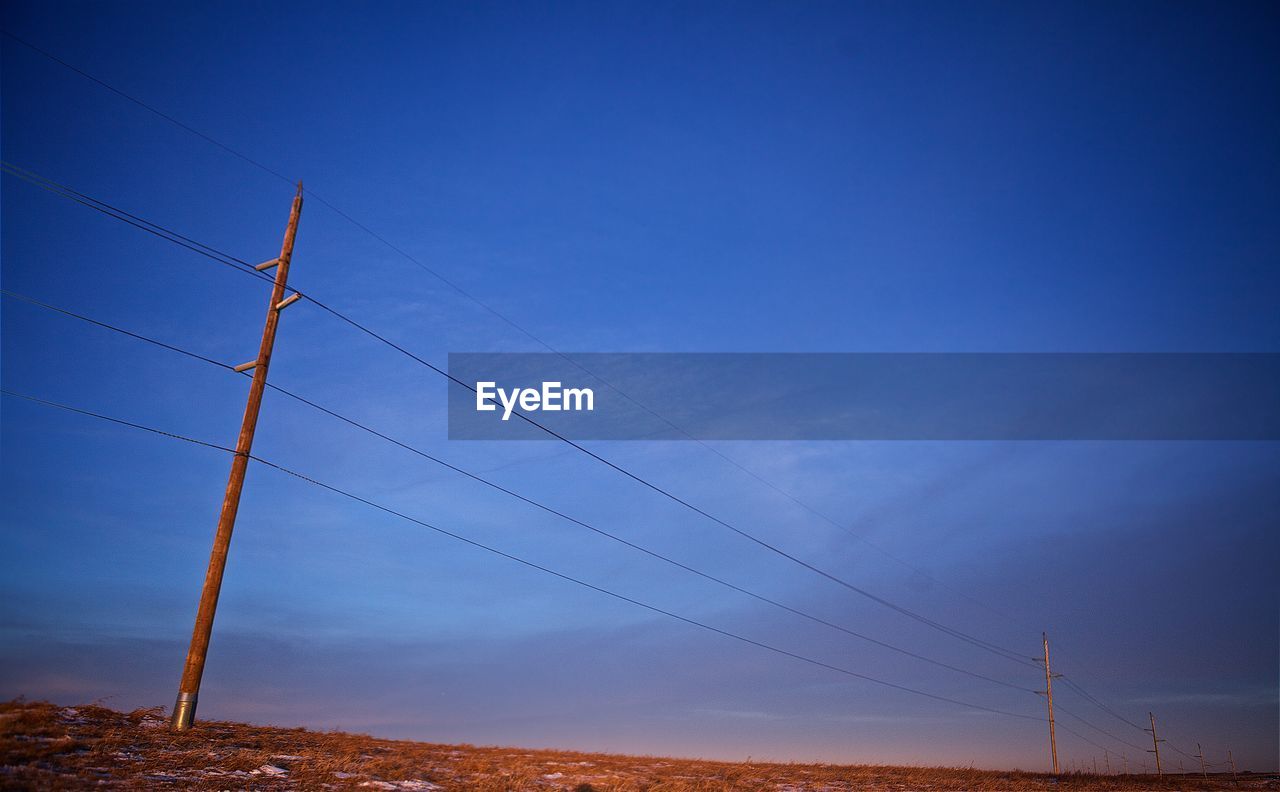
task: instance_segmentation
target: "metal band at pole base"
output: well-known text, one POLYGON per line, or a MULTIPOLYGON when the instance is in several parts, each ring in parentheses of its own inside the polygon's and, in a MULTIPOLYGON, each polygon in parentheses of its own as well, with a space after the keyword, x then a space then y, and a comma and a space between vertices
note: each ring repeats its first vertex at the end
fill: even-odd
POLYGON ((196 708, 198 693, 185 693, 179 692, 175 704, 171 721, 171 731, 184 731, 191 728, 194 723, 194 715, 196 708))

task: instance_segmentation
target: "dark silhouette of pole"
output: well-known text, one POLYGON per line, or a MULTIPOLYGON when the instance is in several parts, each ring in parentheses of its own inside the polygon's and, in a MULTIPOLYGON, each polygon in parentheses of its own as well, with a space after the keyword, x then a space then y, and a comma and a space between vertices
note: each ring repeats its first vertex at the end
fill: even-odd
POLYGON ((1157 774, 1160 778, 1163 775, 1159 751, 1159 743, 1164 741, 1157 738, 1156 729, 1154 721, 1154 715, 1149 712, 1151 728, 1145 730, 1151 733, 1153 740, 1153 749, 1147 752, 1154 753, 1157 774))
POLYGON ((1197 743, 1197 750, 1202 772, 1202 776, 1207 780, 1207 770, 1202 748, 1200 743, 1197 743))
POLYGON ((247 468, 281 310, 298 298, 296 294, 287 300, 284 296, 290 261, 303 201, 302 186, 299 182, 293 202, 279 258, 257 266, 258 271, 277 268, 258 355, 255 361, 236 367, 237 372, 254 369, 246 407, 218 523, 190 644, 171 721, 171 728, 176 731, 186 730, 192 726, 212 628, 230 543, 247 468))
POLYGON ((1054 675, 1050 670, 1050 662, 1049 647, 1047 639, 1047 633, 1042 633, 1043 643, 1043 660, 1045 672, 1046 686, 1045 694, 1047 702, 1049 733, 1053 774, 1058 775, 1060 771, 1056 745, 1055 722, 1053 709, 1052 686, 1051 682, 1054 675))

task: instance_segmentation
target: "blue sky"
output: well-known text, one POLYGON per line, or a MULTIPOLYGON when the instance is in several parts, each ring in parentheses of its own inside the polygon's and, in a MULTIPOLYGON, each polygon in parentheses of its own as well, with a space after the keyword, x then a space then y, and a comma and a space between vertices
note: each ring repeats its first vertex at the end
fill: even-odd
MULTIPOLYGON (((1280 71, 1276 10, 1264 4, 618 4, 316 5, 303 11, 246 4, 40 4, 6 3, 3 27, 306 186, 557 348, 568 351, 1278 351, 1280 71)), ((202 692, 200 716, 355 729, 396 737, 689 755, 1045 767, 1044 728, 879 688, 709 635, 491 557, 259 467, 249 474, 202 692)), ((1062 671, 1133 720, 1155 711, 1170 740, 1261 768, 1276 765, 1280 449, 1265 443, 718 443, 715 448, 927 573, 896 565, 692 443, 594 443, 591 448, 707 509, 912 609, 1033 655, 1046 628, 1062 671)), ((0 693, 132 707, 172 702, 227 470, 223 455, 5 398, 3 425, 0 693)), ((937 634, 799 570, 556 444, 448 442, 443 380, 302 303, 285 313, 271 380, 593 523, 789 603, 916 651, 1034 687, 1036 674, 937 634)), ((646 601, 893 682, 1038 716, 1041 699, 926 666, 795 620, 610 544, 275 395, 267 395, 255 452, 422 518, 646 601)), ((285 183, 7 39, 3 43, 3 157, 251 261, 276 255, 292 191, 285 183)), ((3 180, 3 286, 235 364, 254 356, 266 290, 226 269, 7 176, 3 180)), ((224 444, 233 442, 243 406, 243 379, 7 299, 2 313, 4 386, 224 444)), ((312 198, 305 206, 292 275, 294 283, 432 360, 467 351, 537 351, 537 345, 312 198)), ((1060 704, 1133 744, 1144 737, 1065 689, 1060 704)), ((1139 763, 1139 752, 1067 718, 1063 723, 1139 763)), ((1059 746, 1070 761, 1102 753, 1067 733, 1059 746)))

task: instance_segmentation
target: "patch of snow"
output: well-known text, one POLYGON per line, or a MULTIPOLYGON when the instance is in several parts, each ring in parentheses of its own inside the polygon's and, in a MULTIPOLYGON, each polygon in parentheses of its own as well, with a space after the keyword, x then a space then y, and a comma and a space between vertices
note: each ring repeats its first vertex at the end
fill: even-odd
POLYGON ((564 777, 564 774, 559 772, 555 772, 557 773, 545 774, 542 776, 544 779, 553 780, 558 779, 564 777))
POLYGON ((284 768, 269 764, 265 764, 253 772, 271 776, 283 776, 288 774, 288 770, 284 768))
POLYGON ((356 777, 356 774, 339 771, 335 771, 333 774, 336 778, 343 779, 348 779, 356 777))

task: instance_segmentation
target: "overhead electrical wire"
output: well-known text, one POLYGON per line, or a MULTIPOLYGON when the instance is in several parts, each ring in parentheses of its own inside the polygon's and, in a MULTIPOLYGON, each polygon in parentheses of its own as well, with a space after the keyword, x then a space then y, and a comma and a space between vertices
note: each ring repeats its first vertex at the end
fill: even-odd
MULTIPOLYGON (((307 194, 370 236, 539 345, 605 385, 628 401, 813 515, 839 529, 897 563, 921 575, 983 609, 1012 622, 1013 617, 932 576, 928 572, 893 554, 827 515, 688 432, 544 341, 535 334, 381 235, 313 190, 306 189, 307 194)), ((0 30, 5 36, 164 120, 276 178, 292 185, 293 180, 259 161, 166 113, 161 110, 8 31, 0 30)), ((160 232, 159 226, 68 188, 63 192, 29 178, 35 174, 5 167, 6 171, 90 207, 215 260, 221 255, 243 266, 248 273, 269 282, 270 278, 252 270, 252 265, 175 233, 170 236, 160 232)), ((1116 712, 1068 678, 1066 683, 1101 710, 1134 728, 1144 728, 1116 712)), ((398 350, 447 377, 444 372, 397 346, 398 350)), ((329 307, 316 303, 319 307, 346 321, 351 321, 329 307)), ((392 343, 361 326, 355 326, 385 343, 392 343)), ((1191 758, 1195 757, 1171 744, 1175 751, 1191 758)))
MULTIPOLYGON (((800 507, 829 523, 912 571, 930 579, 930 580, 958 595, 983 609, 982 608, 1005 619, 1010 619, 1012 621, 1010 616, 988 605, 984 602, 974 598, 965 592, 955 589, 944 581, 938 580, 930 574, 903 559, 897 557, 804 502, 781 487, 736 462, 735 460, 722 453, 719 450, 713 447, 698 438, 695 438, 674 424, 665 417, 659 415, 660 414, 645 406, 643 403, 638 402, 627 394, 603 378, 586 369, 572 359, 545 342, 525 328, 497 310, 383 237, 364 224, 338 208, 338 207, 310 189, 307 189, 306 194, 368 234, 373 238, 384 244, 395 252, 413 262, 415 264, 425 270, 443 283, 476 304, 496 316, 501 320, 512 326, 512 327, 549 351, 565 360, 600 382, 636 406, 656 417, 665 424, 680 432, 690 439, 703 446, 704 448, 717 455, 754 479, 769 487, 800 507)), ((162 238, 186 248, 201 255, 231 266, 238 266, 237 269, 240 269, 245 272, 262 280, 270 281, 271 279, 252 269, 250 262, 241 260, 241 258, 227 255, 228 254, 203 245, 191 239, 170 231, 169 229, 164 228, 110 205, 109 204, 84 195, 83 193, 78 193, 77 191, 73 191, 73 188, 55 189, 52 185, 57 183, 42 183, 32 177, 41 178, 31 173, 31 171, 24 171, 16 166, 9 166, 7 163, 4 169, 16 177, 29 180, 48 191, 54 192, 63 196, 162 238)), ((275 170, 223 143, 205 133, 198 131, 196 128, 190 127, 181 121, 172 117, 172 116, 121 90, 102 80, 100 78, 95 77, 95 75, 85 72, 83 70, 73 66, 70 63, 51 54, 51 53, 41 49, 38 47, 7 31, 0 31, 0 32, 32 50, 96 84, 99 84, 104 89, 114 93, 192 134, 282 181, 293 184, 293 180, 275 170)), ((458 383, 458 381, 453 379, 447 373, 400 347, 363 326, 343 315, 322 303, 312 300, 312 302, 316 302, 317 307, 320 307, 384 343, 390 344, 394 348, 398 349, 398 351, 404 353, 413 358, 413 359, 431 368, 440 374, 449 378, 459 385, 467 386, 465 383, 458 383)), ((1116 712, 1069 679, 1066 679, 1066 683, 1099 708, 1120 721, 1130 725, 1130 727, 1141 728, 1139 724, 1136 724, 1116 712)), ((567 439, 566 443, 570 443, 571 446, 589 454, 626 475, 632 477, 644 484, 651 487, 653 489, 659 489, 617 467, 567 439)), ((981 641, 980 638, 974 638, 973 636, 962 637, 950 631, 950 629, 940 623, 936 623, 931 621, 923 621, 926 624, 948 634, 969 642, 970 638, 974 638, 974 640, 981 641)), ((869 592, 860 591, 858 589, 853 589, 864 595, 867 595, 893 609, 897 609, 896 606, 882 600, 874 598, 874 595, 869 595, 869 592)), ((1009 656, 1010 659, 1021 659, 1019 655, 1008 650, 997 651, 997 654, 1009 656)), ((1169 746, 1173 750, 1187 757, 1194 757, 1173 744, 1169 743, 1169 746)), ((1001 647, 997 647, 991 644, 986 644, 986 642, 982 642, 982 644, 974 644, 990 651, 995 647, 995 649, 1001 649, 1001 647)), ((690 508, 694 509, 706 517, 720 523, 719 519, 709 516, 710 515, 700 511, 701 510, 688 504, 690 508)), ((919 617, 919 614, 903 613, 911 618, 916 618, 916 621, 922 621, 924 617, 919 617)), ((685 503, 665 491, 657 490, 671 498, 677 500, 678 503, 685 503)), ((970 676, 978 676, 983 677, 982 674, 974 674, 963 669, 960 669, 961 673, 970 673, 970 676)), ((540 426, 531 420, 531 424, 545 430, 545 427, 540 426)), ((793 559, 807 567, 809 565, 802 562, 799 559, 793 559)), ((224 364, 217 361, 209 361, 206 362, 213 362, 220 366, 224 364)), ((297 293, 299 289, 289 288, 293 293, 297 293)), ((722 525, 726 525, 726 527, 731 527, 731 531, 733 528, 731 526, 727 526, 726 523, 722 523, 722 525)), ((841 585, 845 585, 844 582, 841 582, 841 585)), ((824 574, 818 570, 819 574, 824 574)), ((166 344, 159 343, 161 346, 166 344)), ((151 339, 143 339, 143 340, 151 340, 151 339)), ((193 356, 193 357, 200 357, 200 356, 193 356)), ((789 554, 787 557, 791 558, 789 554)), ((178 349, 173 350, 178 351, 178 349)))
MULTIPOLYGON (((628 478, 755 544, 844 588, 944 634, 1016 663, 1034 665, 1034 661, 1024 655, 924 616, 867 590, 796 556, 765 540, 718 517, 602 456, 517 410, 513 415, 628 478)), ((82 205, 123 221, 253 276, 262 277, 248 262, 173 231, 159 224, 119 210, 112 210, 111 205, 28 170, 4 162, 4 171, 38 185, 47 184, 45 189, 73 200, 82 205)), ((474 393, 473 386, 342 312, 317 299, 313 294, 294 287, 291 291, 301 294, 309 302, 325 312, 465 389, 474 393)))
MULTIPOLYGON (((572 516, 541 502, 458 466, 287 389, 267 381, 266 387, 349 425, 534 507, 663 562, 757 600, 819 624, 903 655, 952 671, 1022 692, 1035 693, 1033 689, 950 664, 873 637, 794 607, 693 567, 572 516)), ((192 358, 242 376, 250 376, 249 372, 236 372, 234 366, 133 331, 6 289, 0 289, 1 295, 72 318, 192 358)))
MULTIPOLYGON (((933 665, 1012 689, 1032 693, 1037 691, 946 663, 899 647, 812 615, 682 563, 566 514, 556 509, 466 470, 315 402, 284 387, 267 382, 268 388, 390 443, 528 504, 652 557, 730 589, 828 627, 933 665)), ((155 346, 244 376, 248 375, 223 362, 127 329, 5 289, 0 289, 0 294, 155 346)), ((1058 704, 1057 710, 1122 744, 1137 750, 1141 749, 1058 704)), ((1062 725, 1065 729, 1098 747, 1097 743, 1062 725)), ((1189 758, 1196 757, 1168 743, 1173 750, 1189 758)), ((222 450, 231 450, 221 446, 211 445, 222 450)))
POLYGON ((1137 745, 1115 735, 1056 703, 1053 712, 1065 714, 1069 717, 1087 726, 1119 743, 1140 751, 1145 750, 1143 746, 1137 745))
POLYGON ((1099 700, 1066 675, 1064 674, 1059 678, 1067 685, 1080 695, 1100 709, 1114 718, 1138 730, 1144 730, 1143 726, 1130 720, 1117 712, 1099 700))
POLYGON ((269 284, 273 283, 273 278, 255 270, 252 264, 212 248, 183 235, 64 185, 6 161, 0 161, 0 172, 13 176, 51 193, 67 199, 120 221, 161 239, 165 240, 269 284))
MULTIPOLYGON (((60 183, 5 161, 0 166, 3 171, 52 193, 68 199, 177 245, 265 282, 272 282, 271 278, 257 271, 248 261, 200 242, 166 227, 60 183)), ((897 647, 804 612, 674 561, 608 533, 512 492, 507 493, 511 495, 617 541, 737 591, 829 627, 928 663, 1003 686, 1021 690, 1028 689, 897 647)), ((469 390, 474 390, 470 384, 459 380, 447 372, 306 293, 306 298, 322 310, 391 347, 451 381, 469 390)), ((112 330, 118 330, 125 334, 221 367, 234 369, 226 364, 104 323, 15 294, 18 298, 112 330)), ((448 467, 453 466, 362 425, 310 401, 268 383, 270 388, 383 438, 448 467)), ((585 448, 519 413, 514 413, 519 417, 560 439, 573 448, 589 455, 645 485, 659 491, 683 504, 684 502, 585 448)), ((855 587, 855 591, 901 613, 898 606, 855 587)), ((1124 744, 1132 746, 1073 713, 1066 713, 1094 729, 1124 744)), ((997 654, 1036 665, 1033 660, 1019 657, 1009 649, 997 654)), ((716 522, 722 521, 690 504, 684 504, 716 522)), ((960 637, 939 623, 936 627, 946 634, 960 637)), ((458 472, 486 483, 487 481, 455 467, 458 472)), ((725 523, 721 524, 758 542, 755 538, 725 523)), ((1171 748, 1187 757, 1195 757, 1170 744, 1171 748)), ((917 620, 926 618, 909 612, 903 613, 917 620)), ((802 565, 814 569, 802 561, 779 551, 802 565)), ((295 287, 289 287, 289 291, 302 295, 301 291, 295 287)), ((853 585, 836 580, 847 587, 853 585)), ((1000 648, 980 646, 989 650, 1000 648)), ((931 626, 938 623, 925 622, 931 626)))
POLYGON ((1085 736, 1064 724, 1057 724, 1057 727, 1073 735, 1083 741, 1101 750, 1108 751, 1108 748, 1096 742, 1090 738, 1085 736))
MULTIPOLYGON (((741 635, 602 587, 411 516, 336 486, 321 481, 251 453, 248 458, 261 464, 338 495, 415 524, 468 545, 610 597, 704 630, 811 665, 899 691, 979 711, 1021 719, 1039 721, 1039 717, 985 706, 877 678, 741 635)), ((236 453, 234 449, 130 421, 3 388, 0 393, 32 402, 228 453, 236 453)))
MULTIPOLYGON (((889 552, 870 540, 822 512, 683 429, 558 350, 521 325, 381 235, 313 190, 307 189, 305 193, 390 249, 419 267, 464 297, 493 315, 539 345, 605 385, 627 400, 754 479, 787 498, 801 508, 869 546, 886 557, 926 578, 977 606, 1011 622, 1017 621, 1008 614, 935 577, 917 566, 889 552)), ((257 160, 43 49, 6 30, 0 30, 5 36, 164 120, 276 178, 292 185, 293 180, 257 160)), ((1104 711, 1136 728, 1142 728, 1115 712, 1080 688, 1080 693, 1104 711)), ((123 213, 112 215, 132 225, 141 218, 123 213)), ((192 240, 176 235, 169 240, 187 247, 192 240)), ((80 201, 84 197, 67 194, 69 198, 80 201)), ((153 229, 138 225, 143 230, 156 234, 153 229)), ((210 255, 195 248, 190 248, 203 255, 210 255)), ((1174 746, 1170 746, 1180 753, 1187 754, 1174 746)), ((251 268, 248 262, 238 261, 251 268)))
MULTIPOLYGON (((783 496, 801 508, 870 547, 891 560, 955 594, 978 607, 1012 623, 1019 622, 1008 614, 937 578, 918 566, 890 552, 849 527, 803 501, 792 493, 748 468, 701 439, 693 435, 580 364, 514 320, 386 238, 313 190, 308 188, 305 193, 389 249, 417 266, 468 300, 480 307, 537 344, 603 384, 633 404, 747 475, 783 496)), ((280 180, 293 185, 293 180, 259 161, 162 111, 155 107, 8 31, 0 32, 29 49, 231 155, 280 180)))
MULTIPOLYGON (((536 507, 653 557, 756 599, 816 622, 934 665, 991 682, 1008 688, 1032 693, 1036 691, 948 664, 889 644, 803 612, 686 565, 586 523, 454 465, 329 409, 287 389, 267 382, 268 388, 470 478, 536 507)), ((112 324, 5 289, 0 289, 0 294, 155 346, 236 373, 233 366, 209 357, 112 324)), ((53 402, 13 393, 19 397, 127 426, 233 453, 233 449, 53 402)), ((1126 746, 1140 750, 1141 748, 1114 735, 1059 705, 1057 710, 1126 746)), ((1097 743, 1062 725, 1068 731, 1098 747, 1097 743)), ((1191 759, 1195 757, 1169 744, 1176 751, 1191 759)))
MULTIPOLYGON (((1078 684, 1065 675, 1061 675, 1061 679, 1072 689, 1091 703, 1114 718, 1140 731, 1147 732, 1147 728, 1126 718, 1088 692, 1078 684)), ((1165 739, 1167 746, 1176 752, 1188 758, 1198 758, 1165 739)))

